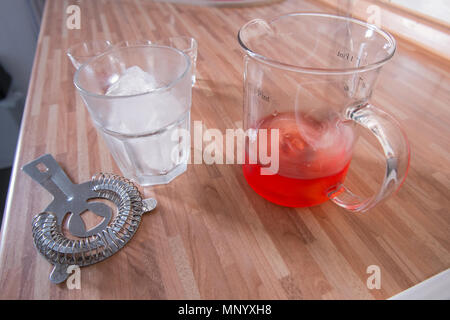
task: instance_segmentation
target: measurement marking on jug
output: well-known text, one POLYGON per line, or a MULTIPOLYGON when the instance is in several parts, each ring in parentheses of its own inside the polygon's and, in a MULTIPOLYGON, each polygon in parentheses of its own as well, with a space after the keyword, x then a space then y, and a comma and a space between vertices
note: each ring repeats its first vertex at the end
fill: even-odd
POLYGON ((261 98, 267 102, 270 102, 270 98, 269 96, 264 94, 262 91, 263 90, 258 89, 256 90, 257 96, 261 98))
POLYGON ((342 52, 338 50, 337 55, 337 56, 345 59, 350 61, 351 63, 353 60, 354 56, 347 52, 348 53, 342 52))

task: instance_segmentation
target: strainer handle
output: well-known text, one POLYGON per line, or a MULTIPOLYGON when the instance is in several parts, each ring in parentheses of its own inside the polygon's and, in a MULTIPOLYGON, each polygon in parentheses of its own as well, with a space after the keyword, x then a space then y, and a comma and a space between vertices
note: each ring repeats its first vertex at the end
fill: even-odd
POLYGON ((346 209, 353 212, 363 212, 373 207, 378 203, 399 189, 406 177, 409 166, 410 158, 410 150, 407 138, 397 121, 392 116, 370 104, 352 110, 348 110, 348 118, 369 130, 377 139, 382 146, 386 161, 386 170, 383 182, 380 188, 376 194, 368 198, 361 197, 351 192, 345 185, 341 184, 332 189, 328 195, 333 202, 346 209))

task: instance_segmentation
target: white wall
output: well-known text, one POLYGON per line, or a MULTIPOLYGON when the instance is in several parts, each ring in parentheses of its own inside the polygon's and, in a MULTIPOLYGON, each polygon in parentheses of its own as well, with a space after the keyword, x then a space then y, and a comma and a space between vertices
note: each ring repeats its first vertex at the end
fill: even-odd
POLYGON ((434 18, 443 21, 445 24, 450 22, 450 0, 391 0, 392 3, 402 6, 422 14, 427 15, 434 18))
MULTIPOLYGON (((13 82, 10 91, 21 92, 25 98, 26 95, 39 31, 40 18, 39 16, 42 6, 43 0, 0 0, 0 62, 5 69, 13 77, 13 82)), ((4 101, 0 103, 0 168, 11 166, 13 160, 19 129, 19 122, 23 107, 23 103, 18 103, 15 110, 11 109, 15 106, 7 101, 4 101)))

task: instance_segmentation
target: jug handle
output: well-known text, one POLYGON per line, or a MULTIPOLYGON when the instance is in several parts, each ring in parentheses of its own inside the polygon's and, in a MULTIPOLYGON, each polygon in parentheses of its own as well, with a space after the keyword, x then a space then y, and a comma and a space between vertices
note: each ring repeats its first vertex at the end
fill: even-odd
POLYGON ((397 121, 392 116, 370 104, 366 104, 361 107, 347 110, 347 118, 352 120, 369 130, 377 139, 382 147, 386 161, 386 170, 383 182, 380 188, 376 194, 368 198, 364 198, 354 194, 346 187, 342 184, 340 184, 329 191, 328 195, 331 200, 338 205, 352 212, 365 212, 390 195, 398 190, 405 180, 409 166, 410 160, 410 149, 408 140, 404 132, 397 121))

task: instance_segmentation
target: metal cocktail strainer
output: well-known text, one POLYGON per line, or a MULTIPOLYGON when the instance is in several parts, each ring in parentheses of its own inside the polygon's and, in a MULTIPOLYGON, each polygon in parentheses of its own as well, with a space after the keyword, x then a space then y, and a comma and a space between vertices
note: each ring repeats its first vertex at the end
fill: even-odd
POLYGON ((66 174, 50 154, 46 154, 27 164, 22 169, 55 197, 44 211, 33 218, 32 229, 34 244, 38 250, 54 267, 50 275, 50 280, 54 283, 60 283, 66 280, 69 275, 66 270, 70 265, 87 266, 101 261, 111 256, 123 247, 132 238, 140 223, 142 214, 154 209, 157 203, 155 199, 151 198, 143 200, 137 187, 129 180, 113 174, 98 174, 89 181, 81 184, 73 184, 66 174), (104 219, 92 229, 87 230, 84 222, 80 215, 88 210, 104 219), (117 207, 117 216, 113 219, 113 210, 107 205, 101 202, 89 201, 91 199, 105 199, 114 203, 117 207), (63 234, 63 221, 67 214, 70 214, 68 221, 68 231, 75 237, 69 238, 63 234))

